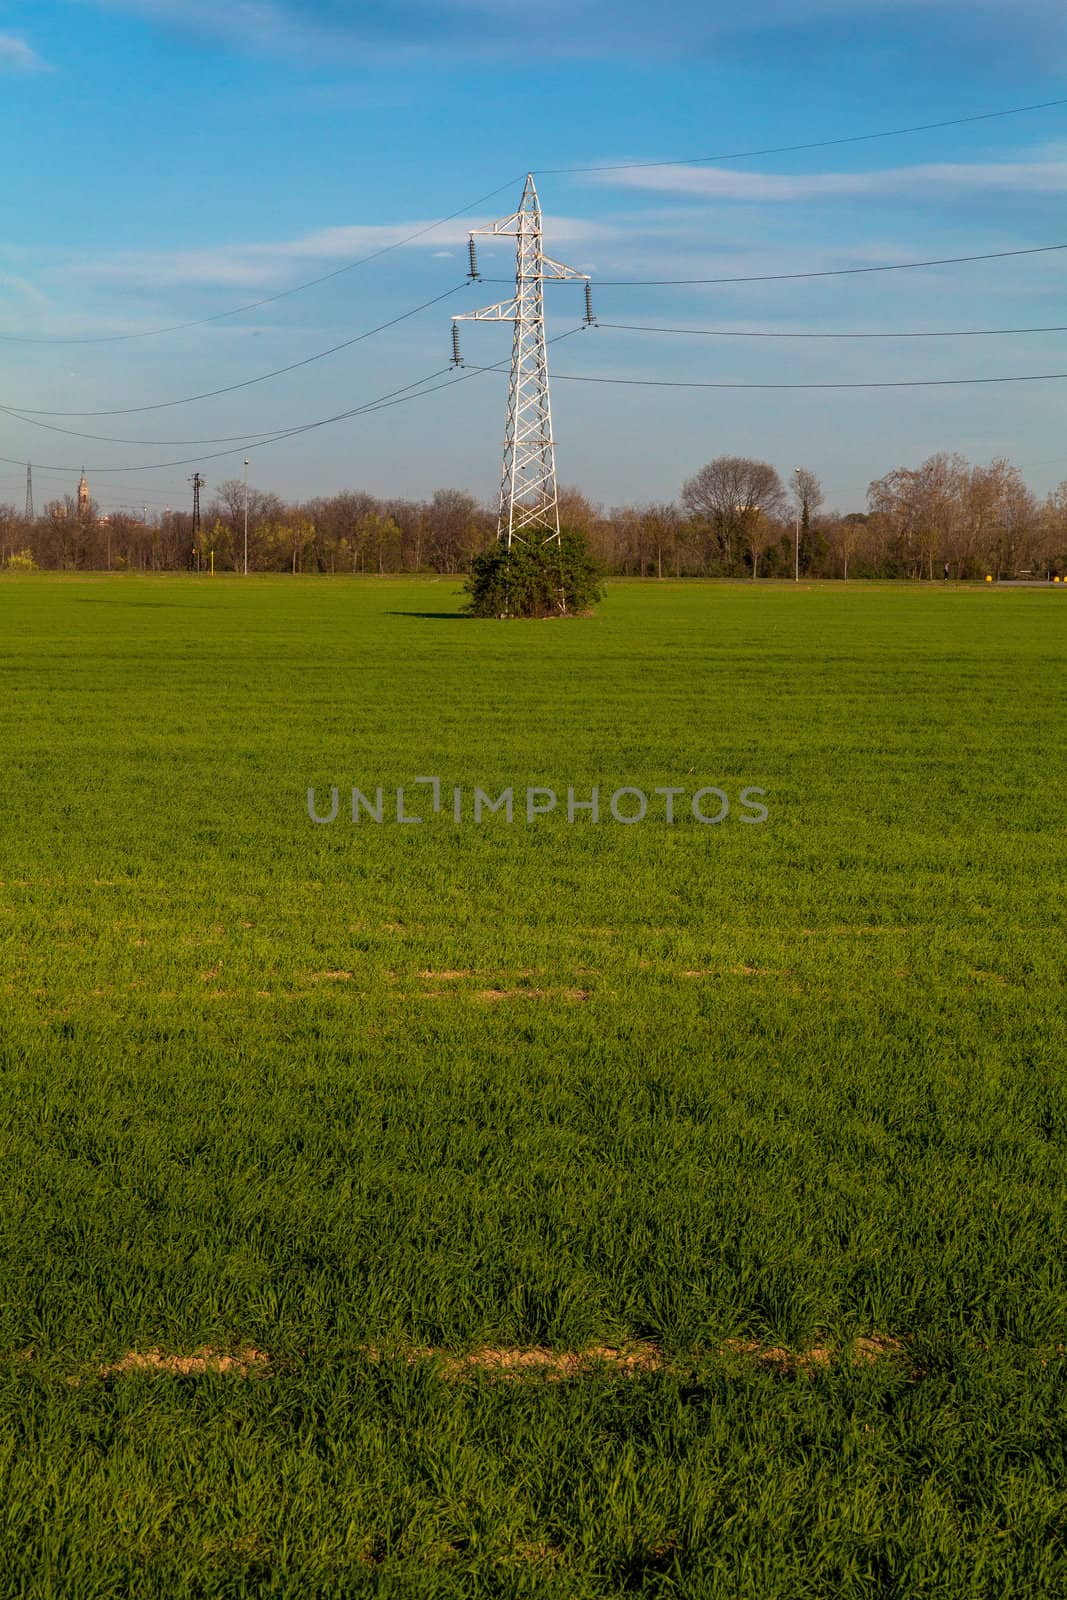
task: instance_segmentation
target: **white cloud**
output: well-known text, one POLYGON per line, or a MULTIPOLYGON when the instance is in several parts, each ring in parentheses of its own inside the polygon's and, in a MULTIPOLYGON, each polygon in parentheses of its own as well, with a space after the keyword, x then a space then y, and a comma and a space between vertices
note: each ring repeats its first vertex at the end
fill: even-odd
POLYGON ((594 180, 604 186, 731 201, 794 202, 843 197, 886 196, 914 197, 967 192, 992 192, 1053 194, 1067 191, 1067 161, 1005 163, 939 163, 868 171, 795 174, 770 174, 710 167, 681 166, 603 173, 594 180))
MULTIPOLYGON (((117 10, 226 40, 248 51, 324 57, 410 56, 414 52, 430 50, 468 57, 517 53, 517 17, 526 17, 518 0, 392 0, 387 8, 362 5, 351 0, 188 0, 76 0, 103 9, 117 10)), ((974 22, 997 29, 1015 43, 1028 31, 1035 51, 1051 37, 1063 39, 1065 30, 1062 0, 1014 0, 1010 9, 1000 0, 774 0, 751 0, 742 8, 723 0, 675 0, 667 28, 660 11, 636 0, 540 0, 541 45, 547 57, 617 54, 636 50, 663 56, 708 50, 732 38, 760 36, 790 30, 898 16, 967 13, 974 22)))
POLYGON ((32 283, 24 277, 8 273, 0 270, 0 290, 7 290, 38 306, 47 306, 47 297, 32 283))
POLYGON ((337 59, 338 55, 350 61, 358 52, 362 42, 358 28, 317 19, 308 8, 304 10, 270 0, 229 0, 220 6, 213 0, 78 0, 101 9, 126 12, 202 35, 225 38, 250 53, 337 59))
MULTIPOLYGON (((465 245, 472 222, 457 220, 434 227, 425 221, 391 225, 351 225, 326 228, 288 241, 254 242, 188 251, 128 252, 108 260, 80 263, 67 268, 67 273, 84 281, 140 289, 167 288, 181 285, 226 287, 268 291, 282 287, 292 279, 294 263, 317 263, 328 269, 330 263, 358 258, 405 240, 403 248, 425 248, 435 255, 442 254, 440 246, 465 245), (433 227, 417 239, 408 236, 433 227)), ((556 249, 605 242, 626 236, 619 228, 575 218, 547 217, 544 224, 556 249)), ((503 240, 499 249, 502 264, 511 241, 503 240)))
POLYGON ((23 38, 6 32, 0 32, 0 71, 15 72, 49 71, 47 64, 23 38))

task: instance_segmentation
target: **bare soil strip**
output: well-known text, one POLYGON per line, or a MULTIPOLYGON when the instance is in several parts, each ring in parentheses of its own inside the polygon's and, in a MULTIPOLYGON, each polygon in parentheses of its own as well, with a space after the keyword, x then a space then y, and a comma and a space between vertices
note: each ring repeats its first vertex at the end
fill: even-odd
POLYGON ((166 1353, 156 1348, 144 1352, 130 1351, 117 1362, 100 1368, 100 1376, 107 1378, 135 1371, 167 1372, 184 1376, 199 1376, 209 1372, 248 1377, 255 1371, 264 1371, 270 1368, 270 1359, 267 1354, 253 1347, 244 1347, 234 1353, 203 1347, 197 1352, 185 1355, 166 1353))
POLYGON ((556 1381, 605 1370, 627 1376, 682 1369, 710 1356, 740 1356, 786 1373, 808 1373, 828 1367, 844 1353, 854 1366, 867 1366, 881 1359, 901 1356, 905 1349, 903 1341, 884 1335, 856 1339, 850 1347, 816 1346, 801 1352, 735 1339, 726 1340, 718 1349, 697 1351, 686 1356, 668 1357, 656 1344, 642 1343, 624 1347, 595 1346, 579 1351, 555 1351, 544 1347, 522 1348, 487 1347, 459 1356, 429 1348, 402 1348, 395 1353, 369 1346, 364 1353, 374 1360, 386 1360, 395 1354, 408 1363, 434 1363, 442 1375, 452 1380, 471 1373, 485 1372, 501 1378, 543 1377, 556 1381))
MULTIPOLYGON (((817 1345, 799 1352, 746 1340, 729 1339, 716 1349, 707 1349, 680 1356, 668 1356, 654 1343, 639 1343, 627 1346, 592 1346, 582 1350, 560 1351, 542 1347, 516 1348, 488 1346, 459 1355, 428 1347, 363 1347, 359 1353, 378 1363, 397 1359, 408 1364, 430 1363, 449 1381, 484 1372, 502 1380, 541 1377, 555 1382, 602 1372, 631 1377, 666 1371, 681 1371, 708 1357, 744 1357, 759 1365, 790 1374, 807 1374, 830 1367, 839 1357, 858 1367, 905 1354, 904 1341, 887 1336, 857 1338, 850 1346, 817 1345)), ((204 1346, 191 1354, 170 1353, 154 1348, 142 1352, 131 1350, 116 1362, 98 1368, 99 1377, 110 1378, 138 1371, 196 1377, 215 1372, 243 1378, 272 1371, 270 1355, 250 1345, 229 1352, 204 1346)))

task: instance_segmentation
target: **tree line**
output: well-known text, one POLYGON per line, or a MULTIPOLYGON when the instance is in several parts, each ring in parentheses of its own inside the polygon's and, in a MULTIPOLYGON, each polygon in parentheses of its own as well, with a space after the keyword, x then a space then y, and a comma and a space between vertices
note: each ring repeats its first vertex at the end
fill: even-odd
MULTIPOLYGON (((560 491, 560 523, 581 536, 606 574, 645 577, 781 577, 905 579, 1050 577, 1067 575, 1067 481, 1041 499, 1026 484, 1018 467, 1001 458, 983 466, 941 451, 914 468, 899 468, 870 483, 865 511, 828 511, 817 474, 799 467, 786 484, 771 464, 750 458, 721 455, 686 480, 677 501, 603 508, 574 488, 560 491)), ((195 532, 191 512, 170 511, 146 520, 123 514, 101 515, 93 502, 82 514, 71 497, 50 503, 34 521, 0 504, 0 564, 12 569, 95 570, 242 570, 247 512, 248 568, 258 572, 383 574, 415 571, 464 576, 495 538, 496 514, 460 489, 438 489, 428 500, 386 499, 348 491, 291 505, 266 492, 231 479, 219 484, 195 532)))

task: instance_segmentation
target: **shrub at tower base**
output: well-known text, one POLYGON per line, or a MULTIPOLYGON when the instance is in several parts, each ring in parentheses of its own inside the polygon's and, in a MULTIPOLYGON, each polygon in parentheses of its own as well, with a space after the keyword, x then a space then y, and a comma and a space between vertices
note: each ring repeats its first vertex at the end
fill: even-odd
POLYGON ((581 534, 573 530, 563 530, 559 541, 537 544, 514 541, 510 549, 500 540, 474 558, 466 588, 469 599, 467 613, 477 617, 516 617, 539 618, 587 614, 604 597, 599 566, 590 553, 581 534))

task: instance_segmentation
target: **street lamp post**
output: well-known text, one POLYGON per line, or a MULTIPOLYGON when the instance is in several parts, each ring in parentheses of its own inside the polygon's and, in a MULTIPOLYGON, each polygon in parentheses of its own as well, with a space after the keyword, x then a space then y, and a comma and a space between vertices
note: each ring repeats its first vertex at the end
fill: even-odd
POLYGON ((243 518, 244 525, 243 548, 243 575, 248 576, 248 473, 249 459, 245 457, 244 462, 243 518))

